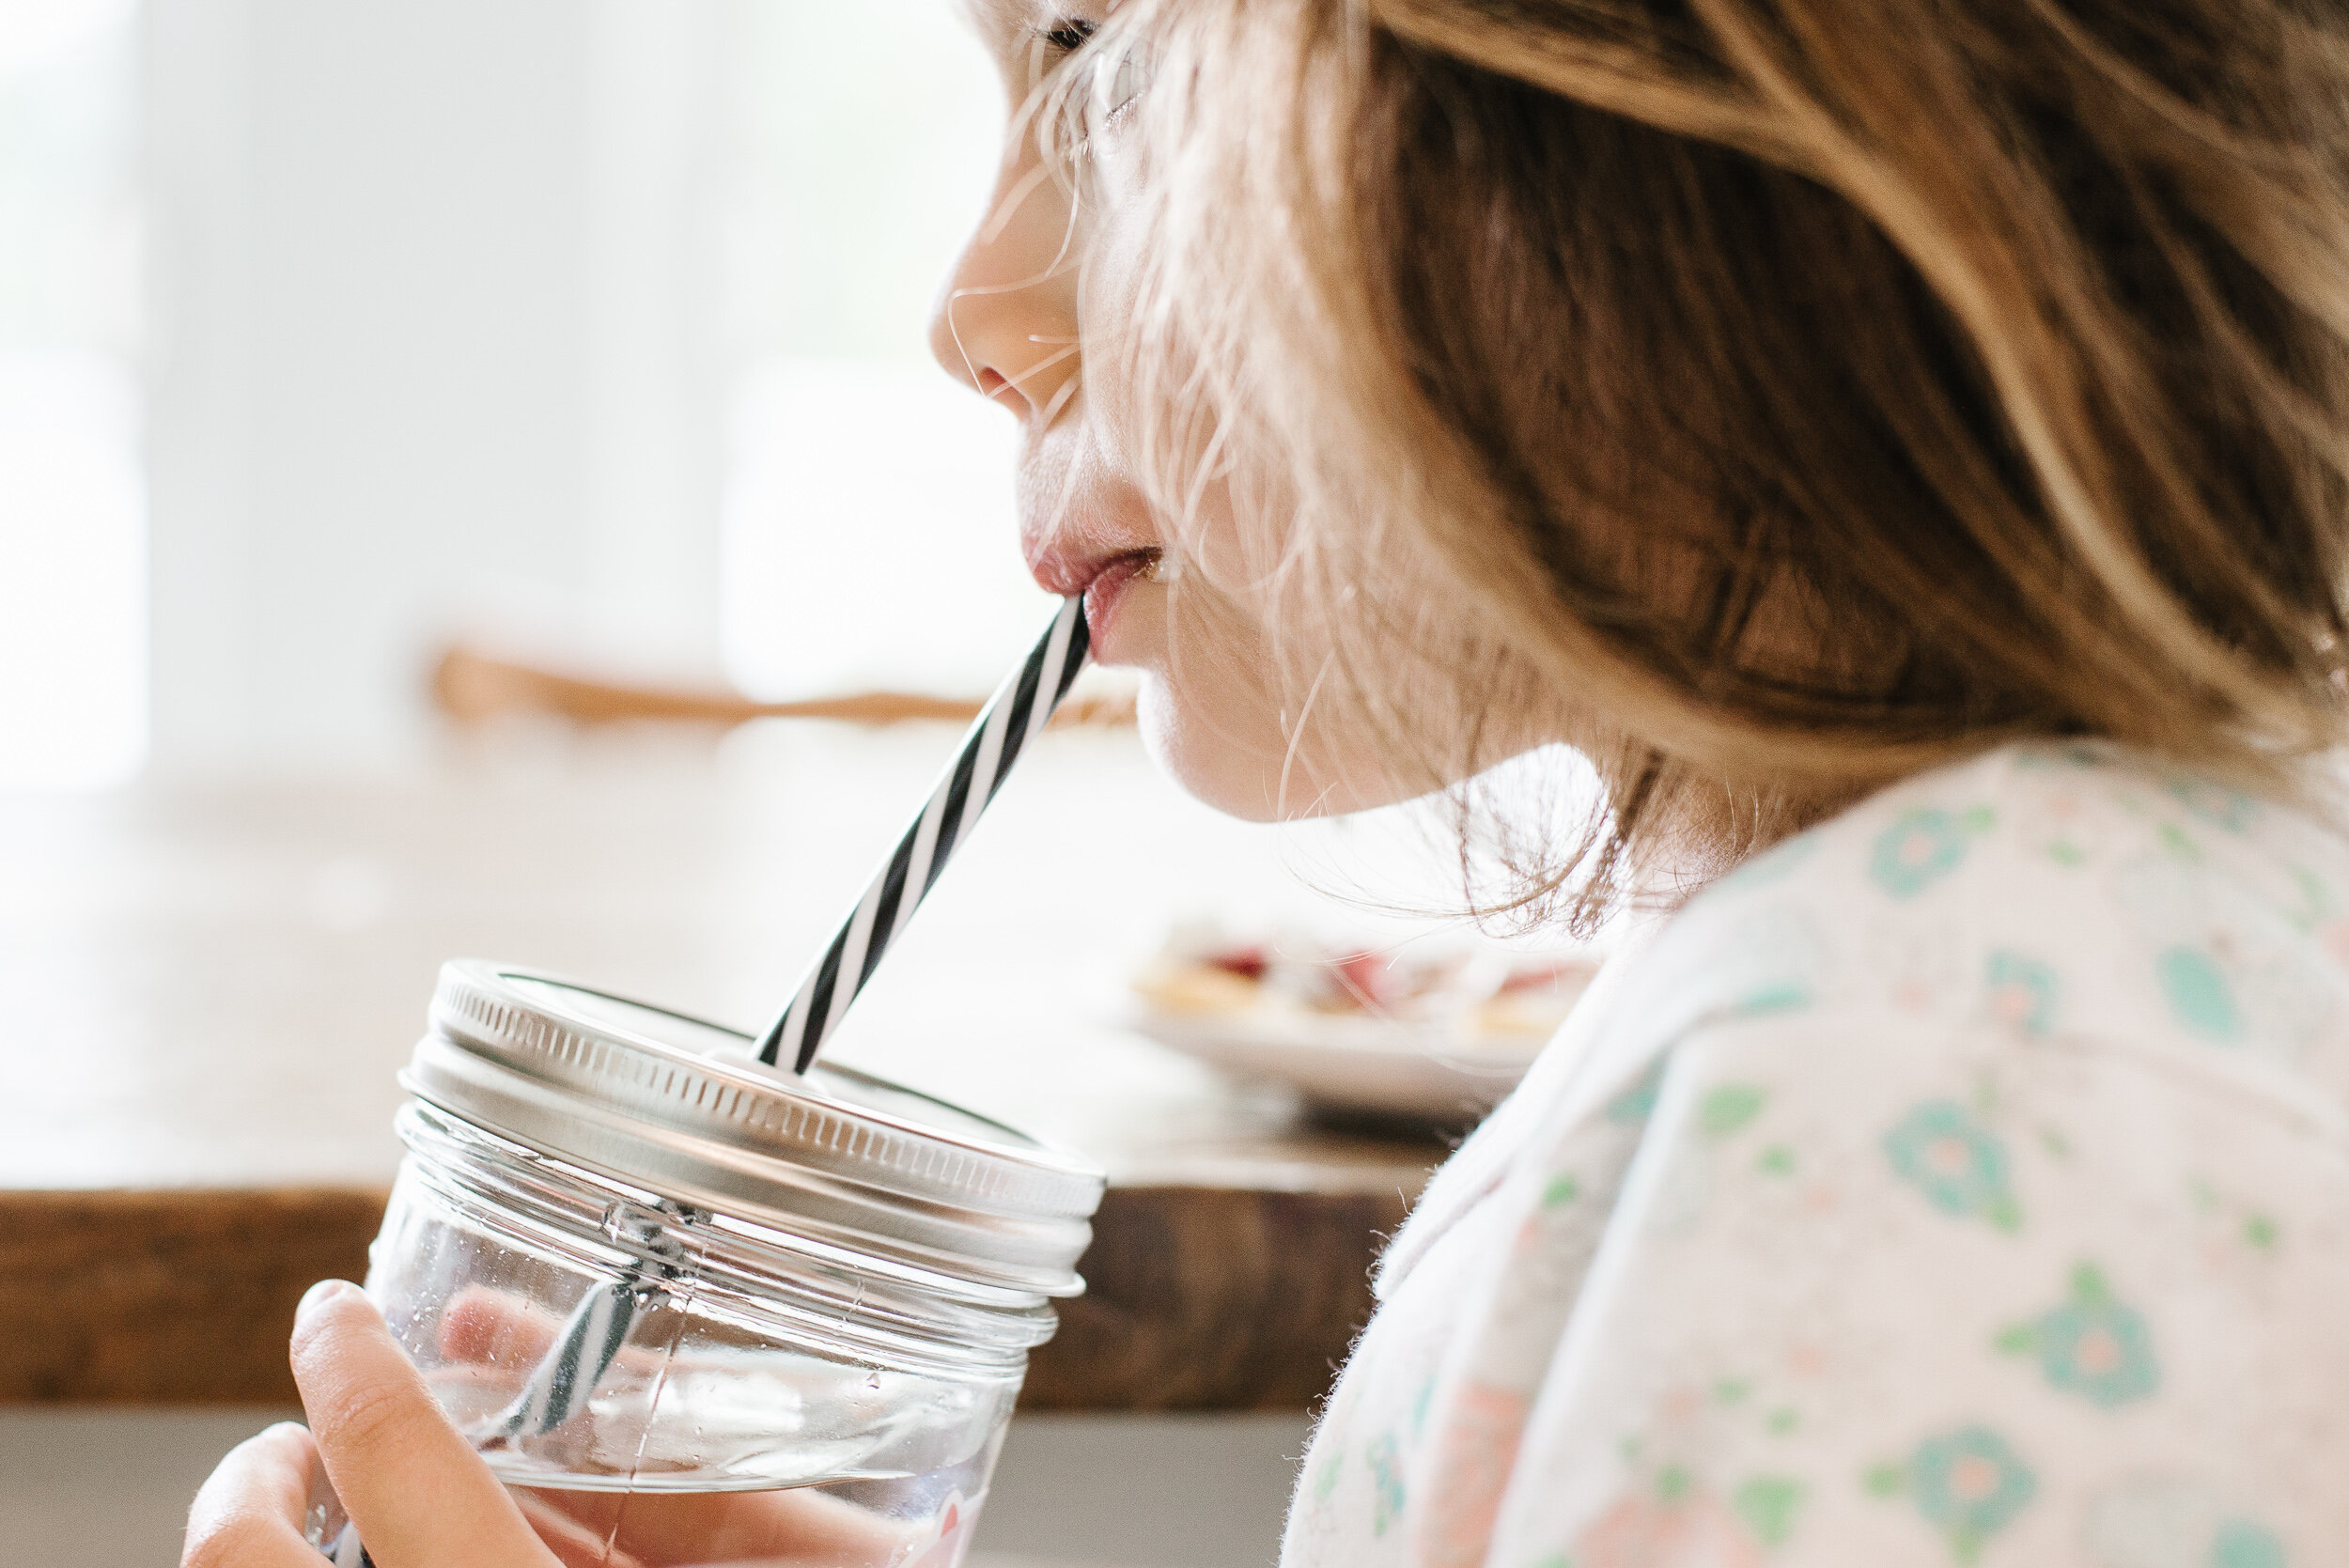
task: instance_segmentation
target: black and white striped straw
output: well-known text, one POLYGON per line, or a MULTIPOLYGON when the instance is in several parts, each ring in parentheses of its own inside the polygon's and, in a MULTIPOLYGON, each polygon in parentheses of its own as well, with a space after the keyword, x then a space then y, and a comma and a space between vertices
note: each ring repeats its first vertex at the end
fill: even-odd
POLYGON ((516 1440, 541 1436, 555 1430, 583 1409, 624 1346, 641 1310, 658 1298, 658 1291, 646 1292, 638 1270, 630 1268, 618 1279, 591 1289, 574 1310, 554 1343, 516 1398, 493 1419, 482 1435, 516 1440))
POLYGON ((590 1290, 580 1301, 517 1397, 490 1421, 481 1436, 519 1440, 550 1434, 583 1409, 625 1344, 639 1315, 659 1303, 683 1270, 685 1245, 678 1235, 705 1216, 663 1200, 653 1210, 623 1218, 614 1239, 630 1254, 614 1279, 590 1290))
POLYGON ((1023 750, 1050 719, 1088 659, 1089 635, 1081 595, 1066 598, 1047 631, 1020 667, 1006 678, 975 720, 956 759, 843 925, 761 1042, 759 1060, 772 1066, 788 1057, 795 1073, 804 1074, 953 853, 964 841, 1023 750))
MULTIPOLYGON (((653 1208, 623 1219, 614 1237, 630 1254, 611 1280, 590 1286, 511 1403, 470 1435, 477 1443, 495 1438, 511 1442, 545 1436, 582 1413, 627 1343, 639 1317, 664 1299, 673 1281, 684 1272, 685 1245, 673 1232, 708 1219, 698 1212, 661 1200, 653 1208)), ((331 1538, 316 1532, 309 1538, 334 1568, 376 1568, 354 1522, 346 1520, 331 1538)))
MULTIPOLYGON (((986 807, 1030 740, 1045 726, 1088 660, 1089 634, 1081 595, 1066 598, 1042 639, 980 712, 954 762, 896 848, 762 1042, 758 1059, 773 1065, 788 1048, 797 1073, 803 1073, 986 807)), ((659 1243, 661 1226, 650 1216, 629 1237, 648 1254, 583 1297, 516 1398, 490 1421, 480 1436, 516 1440, 544 1436, 580 1414, 616 1358, 640 1313, 661 1299, 677 1266, 659 1243)), ((335 1568, 372 1568, 354 1524, 346 1523, 334 1538, 316 1543, 335 1568)))

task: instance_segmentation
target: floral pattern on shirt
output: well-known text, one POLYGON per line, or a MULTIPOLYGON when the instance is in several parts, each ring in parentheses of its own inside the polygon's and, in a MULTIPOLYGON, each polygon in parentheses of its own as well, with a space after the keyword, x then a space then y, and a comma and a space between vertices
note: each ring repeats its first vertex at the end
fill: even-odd
POLYGON ((2013 746, 1901 784, 1757 859, 1687 906, 1621 967, 1401 1232, 1378 1281, 1381 1301, 1315 1436, 1283 1549, 1283 1568, 2306 1568, 2349 1553, 2349 1336, 2338 1331, 2349 1268, 2349 842, 2310 815, 2100 744, 2013 746))

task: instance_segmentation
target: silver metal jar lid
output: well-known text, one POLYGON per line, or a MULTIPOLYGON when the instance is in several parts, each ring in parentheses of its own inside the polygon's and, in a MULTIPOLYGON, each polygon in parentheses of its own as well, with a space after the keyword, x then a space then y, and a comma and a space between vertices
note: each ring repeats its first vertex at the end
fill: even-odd
POLYGON ((400 1080, 411 1093, 449 1113, 546 1155, 688 1204, 859 1255, 892 1260, 993 1289, 1065 1297, 1083 1289, 1074 1266, 1086 1245, 1105 1178, 1090 1162, 983 1117, 853 1069, 819 1062, 804 1079, 756 1063, 751 1035, 539 972, 469 959, 444 964, 431 1006, 430 1026, 400 1080))

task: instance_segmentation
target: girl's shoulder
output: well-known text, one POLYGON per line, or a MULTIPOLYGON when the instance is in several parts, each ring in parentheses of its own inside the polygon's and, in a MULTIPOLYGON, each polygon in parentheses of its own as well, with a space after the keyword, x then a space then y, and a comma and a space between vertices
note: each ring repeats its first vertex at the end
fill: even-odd
POLYGON ((1721 877, 1692 904, 1718 903, 1791 880, 1827 880, 1873 894, 1890 907, 1924 903, 1937 889, 1965 888, 1962 898, 1997 891, 1982 875, 1988 870, 2039 869, 2075 892, 2092 892, 2118 861, 2155 858, 2230 872, 2301 859, 2328 862, 2334 878, 2349 868, 2349 832, 2308 805, 2263 799, 2172 763, 2104 741, 2037 741, 2008 744, 1889 786, 1721 877))
POLYGON ((2323 1080, 2349 1107, 2349 836, 2310 806, 2258 797, 2151 757, 2100 743, 2019 743, 1905 781, 1755 859, 1705 890, 1672 919, 1625 986, 1623 1020, 1658 1048, 1703 1026, 1817 1009, 1915 1022, 1921 1034, 1981 1027, 2025 1039, 2100 1040, 2217 1052, 2323 1080))
POLYGON ((1382 1266, 1388 1283, 1536 1148, 1561 1138, 1608 1140, 1642 1121, 1667 1061, 1683 1045, 1736 1038, 1769 1052, 1800 1054, 1806 1041, 1862 1035, 1878 1057, 2069 1053, 2075 1060, 2124 1058, 2329 1129, 2349 1129, 2349 837, 2307 810, 2248 795, 2147 757, 2102 744, 2012 744, 1887 788, 1719 879, 1614 961, 1518 1090, 1439 1173, 1382 1266))

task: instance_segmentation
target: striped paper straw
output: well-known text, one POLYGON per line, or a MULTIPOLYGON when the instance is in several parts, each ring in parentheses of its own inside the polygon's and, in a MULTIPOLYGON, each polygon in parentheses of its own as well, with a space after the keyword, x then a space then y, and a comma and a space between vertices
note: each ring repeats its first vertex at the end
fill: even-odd
POLYGON ((346 1521, 333 1540, 314 1543, 333 1568, 376 1568, 374 1561, 359 1537, 355 1522, 346 1521))
POLYGON ((1020 667, 1007 677, 974 721, 959 753, 818 962, 807 973, 783 1014, 763 1038, 758 1060, 771 1065, 789 1056, 795 1072, 803 1075, 957 848, 960 846, 1031 738, 1044 727, 1087 660, 1089 636, 1081 595, 1066 598, 1050 628, 1020 667))
POLYGON ((640 1282, 632 1270, 620 1280, 592 1289, 575 1309, 551 1350, 518 1397, 490 1424, 484 1435, 518 1439, 543 1436, 560 1426, 583 1407, 627 1340, 639 1306, 640 1282))
POLYGON ((331 1538, 319 1534, 314 1528, 305 1536, 333 1568, 377 1568, 360 1538, 355 1521, 346 1519, 331 1538))
MULTIPOLYGON (((1081 597, 1066 598, 1042 640, 979 713, 955 762, 847 922, 761 1044, 760 1060, 773 1065, 787 1048, 801 1074, 986 807, 1029 740, 1044 727, 1086 661, 1090 642, 1081 597)), ((679 1268, 663 1256, 660 1219, 646 1216, 625 1233, 642 1257, 583 1298, 523 1389, 484 1429, 481 1436, 521 1439, 549 1434, 583 1409, 627 1342, 636 1315, 661 1300, 679 1268)), ((372 1567, 352 1526, 320 1548, 336 1567, 354 1562, 372 1567)))
MULTIPOLYGON (((614 1279, 588 1290, 515 1400, 474 1434, 476 1442, 494 1437, 517 1439, 546 1436, 582 1411, 624 1346, 638 1313, 657 1304, 682 1272, 683 1244, 668 1234, 669 1224, 692 1225, 697 1212, 661 1201, 654 1205, 660 1212, 634 1216, 625 1221, 615 1234, 630 1255, 614 1279)), ((331 1540, 313 1540, 332 1568, 376 1568, 352 1521, 346 1521, 331 1540)))
POLYGON ((614 1279, 587 1292, 519 1395, 489 1423, 481 1436, 517 1439, 544 1436, 583 1409, 628 1339, 637 1313, 657 1304, 682 1271, 683 1244, 667 1233, 669 1224, 692 1225, 696 1213, 663 1201, 657 1205, 661 1213, 636 1215, 624 1222, 615 1237, 632 1254, 614 1279))

